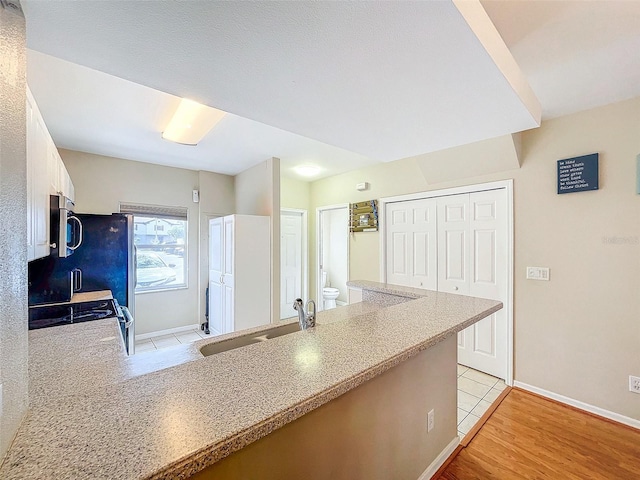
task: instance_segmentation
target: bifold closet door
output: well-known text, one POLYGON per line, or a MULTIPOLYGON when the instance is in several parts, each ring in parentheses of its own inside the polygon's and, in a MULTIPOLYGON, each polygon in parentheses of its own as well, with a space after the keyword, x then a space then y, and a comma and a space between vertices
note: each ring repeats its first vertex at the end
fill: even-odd
POLYGON ((443 292, 469 295, 469 194, 437 197, 437 227, 438 249, 437 290, 443 292))
POLYGON ((506 190, 501 189, 469 194, 470 216, 470 283, 469 294, 472 296, 502 301, 505 306, 501 310, 465 329, 464 348, 459 348, 458 359, 460 363, 502 379, 506 378, 507 354, 507 313, 506 309, 508 289, 508 258, 507 205, 506 190))
MULTIPOLYGON (((502 189, 438 198, 438 291, 467 295, 506 302, 508 273, 507 268, 508 249, 506 191, 502 189)), ((507 349, 506 334, 506 310, 504 309, 478 322, 458 334, 458 363, 500 378, 505 378, 507 349)))
MULTIPOLYGON (((386 278, 388 283, 498 300, 506 304, 508 289, 507 259, 508 255, 507 208, 506 189, 495 190, 392 203, 385 206, 386 256, 386 278)), ((458 362, 467 366, 504 379, 506 375, 507 351, 507 322, 506 308, 458 333, 458 362)))
POLYGON ((386 204, 386 250, 387 282, 393 284, 433 290, 437 290, 437 256, 436 219, 436 199, 423 199, 419 200, 386 204))

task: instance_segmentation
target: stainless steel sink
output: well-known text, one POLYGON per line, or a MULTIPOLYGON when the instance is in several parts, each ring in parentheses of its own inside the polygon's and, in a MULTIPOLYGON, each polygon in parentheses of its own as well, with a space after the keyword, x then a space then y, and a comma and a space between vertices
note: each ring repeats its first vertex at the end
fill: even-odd
POLYGON ((283 336, 300 330, 299 324, 295 323, 274 327, 257 333, 249 334, 218 342, 205 345, 199 349, 203 356, 208 356, 239 348, 271 339, 283 336))

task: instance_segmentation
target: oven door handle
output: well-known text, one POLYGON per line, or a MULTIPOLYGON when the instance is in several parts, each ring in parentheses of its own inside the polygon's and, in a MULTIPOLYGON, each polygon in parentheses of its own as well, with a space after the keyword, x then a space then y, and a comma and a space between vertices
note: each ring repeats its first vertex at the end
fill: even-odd
POLYGON ((82 270, 78 268, 76 268, 72 270, 73 280, 73 291, 76 292, 82 289, 82 270))
POLYGON ((124 317, 125 318, 120 320, 124 325, 125 328, 129 328, 133 323, 133 318, 129 310, 126 306, 122 306, 120 307, 123 313, 124 317))

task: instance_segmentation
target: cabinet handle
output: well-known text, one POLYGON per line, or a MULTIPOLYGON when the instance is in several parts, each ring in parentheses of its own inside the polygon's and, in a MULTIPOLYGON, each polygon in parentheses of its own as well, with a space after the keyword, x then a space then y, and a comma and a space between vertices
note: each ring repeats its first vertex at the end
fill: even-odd
POLYGON ((456 286, 454 286, 453 290, 456 291, 458 290, 458 287, 456 286))
POLYGON ((224 284, 224 278, 222 274, 220 277, 220 284, 224 284))

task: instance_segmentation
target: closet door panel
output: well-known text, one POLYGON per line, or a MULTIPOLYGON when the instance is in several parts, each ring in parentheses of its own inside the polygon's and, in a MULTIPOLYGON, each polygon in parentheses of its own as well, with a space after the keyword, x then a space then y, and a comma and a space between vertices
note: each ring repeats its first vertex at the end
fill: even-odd
POLYGON ((438 275, 438 291, 460 294, 469 294, 469 194, 463 194, 452 196, 437 198, 438 275))

